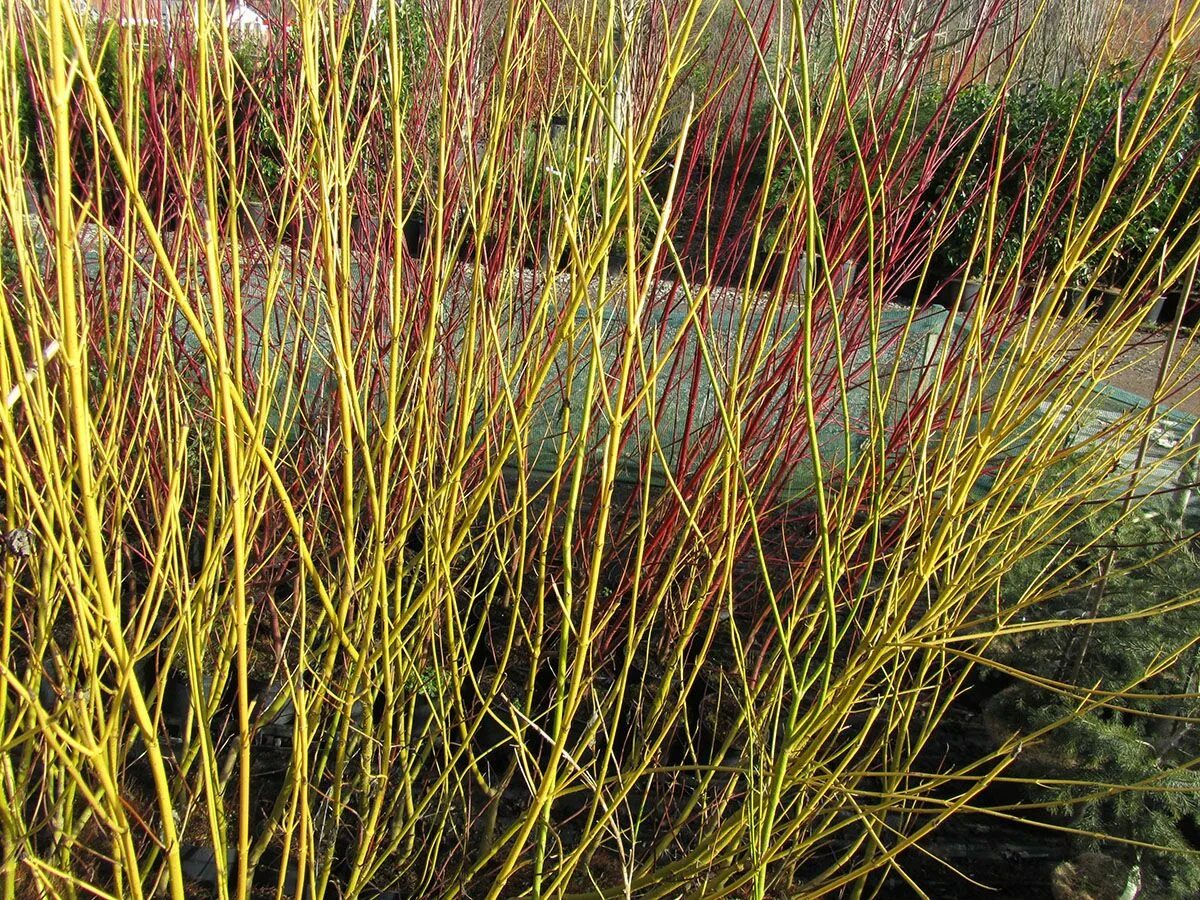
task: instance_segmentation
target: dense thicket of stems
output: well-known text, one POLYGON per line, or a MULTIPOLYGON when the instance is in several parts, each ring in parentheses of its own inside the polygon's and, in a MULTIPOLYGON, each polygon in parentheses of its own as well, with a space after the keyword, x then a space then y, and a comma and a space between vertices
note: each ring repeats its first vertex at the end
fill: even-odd
MULTIPOLYGON (((786 896, 872 890, 888 875, 907 879, 905 852, 977 805, 1027 745, 1098 706, 1119 707, 1159 670, 1136 673, 1119 692, 1037 681, 1074 699, 1057 722, 1007 733, 975 758, 950 760, 927 750, 980 664, 1022 673, 988 655, 998 640, 1073 623, 1030 616, 1061 578, 1087 584, 1095 570, 1070 564, 1102 543, 1065 538, 1105 509, 1118 524, 1144 514, 1149 499, 1123 503, 1132 474, 1118 468, 1180 398, 1185 372, 1169 367, 1155 404, 1092 434, 1090 400, 1152 301, 1182 281, 1200 253, 1190 213, 1150 238, 1144 265, 1087 330, 1094 309, 1063 299, 1100 282, 1131 219, 1106 216, 1118 196, 1135 212, 1200 161, 1179 135, 1197 100, 1179 51, 1196 30, 1196 9, 1179 8, 1136 78, 1146 100, 1122 109, 1097 198, 1072 203, 1083 166, 1068 142, 1033 141, 1022 160, 984 142, 1006 115, 1004 91, 991 92, 968 123, 955 103, 977 73, 1017 72, 1027 35, 989 5, 976 31, 942 55, 938 28, 892 40, 904 4, 841 4, 817 14, 758 1, 383 2, 362 8, 298 0, 262 40, 230 32, 218 8, 162 29, 121 27, 52 0, 5 5, 0 50, 0 212, 7 237, 0 322, 3 527, 33 534, 33 555, 4 555, 0 649, 0 826, 4 896, 194 896, 195 848, 211 848, 213 893, 331 896, 786 896), (965 221, 975 230, 960 272, 934 272, 929 262, 965 221), (924 297, 949 301, 960 326, 929 333, 924 297), (1027 560, 1043 560, 1015 595, 1004 576, 1027 560), (1007 197, 1034 155, 1047 178, 1007 197)), ((1189 659, 1186 635, 1162 659, 1189 659)))

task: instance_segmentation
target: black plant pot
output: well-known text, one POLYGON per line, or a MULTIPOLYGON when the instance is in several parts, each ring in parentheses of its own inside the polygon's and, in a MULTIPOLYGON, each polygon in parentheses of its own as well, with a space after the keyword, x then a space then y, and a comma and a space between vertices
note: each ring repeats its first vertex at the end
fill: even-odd
POLYGON ((1164 325, 1172 324, 1178 312, 1181 303, 1185 304, 1181 323, 1183 327, 1191 329, 1200 324, 1200 294, 1193 294, 1185 303, 1181 289, 1166 293, 1157 324, 1164 325))

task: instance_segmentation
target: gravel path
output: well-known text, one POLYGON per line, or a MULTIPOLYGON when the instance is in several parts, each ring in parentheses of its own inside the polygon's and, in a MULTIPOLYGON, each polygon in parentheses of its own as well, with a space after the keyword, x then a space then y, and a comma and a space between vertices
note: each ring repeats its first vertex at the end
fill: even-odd
MULTIPOLYGON (((1140 329, 1120 354, 1107 382, 1113 386, 1148 399, 1153 393, 1158 379, 1160 367, 1169 342, 1170 328, 1140 329)), ((1174 350, 1169 379, 1175 388, 1164 401, 1166 405, 1194 416, 1200 416, 1200 338, 1185 329, 1180 334, 1174 350)), ((1081 328, 1078 347, 1095 334, 1098 326, 1088 325, 1081 328)))

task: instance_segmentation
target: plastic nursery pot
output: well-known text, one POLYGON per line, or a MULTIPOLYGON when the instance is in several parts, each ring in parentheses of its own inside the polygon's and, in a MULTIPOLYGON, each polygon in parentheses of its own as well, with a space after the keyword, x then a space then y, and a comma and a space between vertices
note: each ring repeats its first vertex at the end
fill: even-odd
POLYGON ((852 261, 845 261, 831 275, 832 284, 835 296, 840 299, 845 298, 853 286, 857 272, 857 264, 852 261))
POLYGON ((1095 288, 1089 289, 1082 286, 1070 286, 1063 290, 1062 307, 1062 312, 1082 311, 1091 318, 1103 318, 1121 299, 1121 292, 1113 288, 1095 288))
POLYGON ((239 209, 239 227, 244 234, 257 231, 265 236, 268 232, 271 215, 263 201, 245 201, 239 209))
MULTIPOLYGON (((786 295, 803 296, 810 273, 806 254, 800 253, 790 265, 782 256, 774 260, 769 264, 766 288, 782 281, 786 295)), ((853 287, 858 269, 855 261, 845 261, 829 273, 829 279, 835 298, 844 299, 853 287)), ((823 285, 824 273, 819 266, 811 275, 815 289, 819 294, 823 285)))
MULTIPOLYGON (((1082 301, 1093 318, 1102 318, 1115 308, 1122 301, 1122 293, 1119 289, 1108 287, 1095 288, 1085 293, 1082 301)), ((1153 324, 1150 314, 1156 319, 1161 310, 1162 298, 1158 299, 1155 311, 1147 315, 1149 323, 1153 324)))
POLYGON ((1156 297, 1146 310, 1141 323, 1142 327, 1152 328, 1163 322, 1163 315, 1167 301, 1166 294, 1156 297))
POLYGON ((373 248, 386 238, 385 226, 380 217, 373 215, 356 215, 351 216, 350 228, 352 245, 362 248, 373 248))
POLYGON ((976 279, 951 279, 933 295, 932 302, 939 307, 946 309, 952 309, 957 305, 959 313, 965 314, 973 311, 978 301, 982 288, 982 283, 976 279))
POLYGON ((806 254, 798 253, 793 260, 785 252, 776 252, 767 257, 763 265, 763 291, 770 291, 780 287, 785 295, 794 296, 803 296, 808 268, 806 254))
POLYGON ((278 238, 286 244, 294 245, 311 242, 315 234, 315 221, 311 216, 302 217, 289 200, 287 208, 281 199, 269 199, 245 201, 242 224, 253 223, 259 230, 265 240, 272 241, 278 238))
POLYGON ((1085 293, 1078 287, 1057 288, 1049 284, 1035 285, 1023 283, 1018 289, 1023 297, 1029 297, 1029 303, 1036 317, 1067 315, 1080 307, 1085 301, 1085 293))
POLYGON ((1194 294, 1185 299, 1181 291, 1177 290, 1166 293, 1163 298, 1163 304, 1157 324, 1171 324, 1178 313, 1180 304, 1184 305, 1181 325, 1186 328, 1195 328, 1200 322, 1200 295, 1194 294))

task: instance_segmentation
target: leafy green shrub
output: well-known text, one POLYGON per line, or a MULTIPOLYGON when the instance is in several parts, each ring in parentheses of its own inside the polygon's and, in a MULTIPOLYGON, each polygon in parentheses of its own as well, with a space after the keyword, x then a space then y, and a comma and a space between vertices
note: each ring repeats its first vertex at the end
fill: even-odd
MULTIPOLYGON (((144 150, 136 161, 140 189, 153 208, 169 204, 166 188, 168 180, 164 135, 168 129, 165 98, 179 95, 181 84, 170 62, 170 51, 162 35, 152 30, 124 28, 110 19, 84 19, 83 35, 98 94, 117 128, 144 150), (123 59, 127 52, 137 63, 127 69, 123 59)), ((121 178, 105 146, 105 141, 92 110, 92 97, 79 79, 74 79, 66 105, 71 141, 69 163, 78 202, 102 203, 111 209, 123 193, 121 178)), ((42 29, 28 28, 16 63, 26 76, 18 80, 21 139, 28 178, 36 189, 42 191, 52 177, 52 102, 36 86, 49 64, 49 50, 42 29)))
MULTIPOLYGON (((1081 74, 1061 83, 1033 83, 1004 88, 981 82, 946 89, 913 86, 889 99, 851 103, 848 113, 836 110, 813 163, 817 196, 826 198, 821 221, 832 222, 844 214, 837 199, 860 177, 854 141, 883 143, 863 150, 869 157, 898 158, 907 152, 922 162, 908 167, 906 176, 927 223, 945 221, 928 255, 929 278, 934 282, 956 275, 980 276, 984 246, 989 246, 993 274, 1019 263, 1031 274, 1049 271, 1094 209, 1098 211, 1088 246, 1102 248, 1078 260, 1073 281, 1126 287, 1162 268, 1166 272, 1183 257, 1200 196, 1190 180, 1193 159, 1200 150, 1200 124, 1193 106, 1200 85, 1185 66, 1176 66, 1155 82, 1127 61, 1090 76, 1081 74), (1127 139, 1131 122, 1144 112, 1147 122, 1160 123, 1114 187, 1107 184, 1118 165, 1119 143, 1127 139), (1039 217, 1056 223, 1028 242, 1022 218, 1039 217)), ((728 220, 708 223, 710 238, 755 217, 759 203, 764 203, 765 225, 761 248, 770 248, 785 225, 781 200, 794 195, 803 170, 786 140, 773 150, 767 137, 772 121, 780 118, 797 126, 801 121, 796 97, 759 96, 720 120, 717 139, 695 153, 721 197, 717 207, 729 207, 728 220)), ((654 184, 660 200, 668 180, 665 175, 654 184)), ((811 119, 821 121, 822 110, 814 103, 811 119)))
POLYGON ((995 203, 995 231, 983 230, 983 238, 992 242, 993 256, 1004 267, 1024 252, 1026 265, 1037 272, 1062 256, 1072 233, 1095 208, 1100 210, 1093 233, 1112 248, 1102 271, 1097 272, 1092 260, 1084 260, 1075 276, 1081 284, 1096 279, 1122 287, 1144 272, 1147 254, 1161 254, 1169 263, 1181 252, 1164 245, 1165 234, 1180 230, 1196 204, 1189 177, 1190 160, 1200 149, 1200 132, 1191 104, 1198 86, 1186 71, 1174 71, 1157 85, 1145 84, 1131 64, 1118 64, 1093 79, 1080 76, 1061 84, 1042 83, 1014 88, 1002 97, 1004 116, 999 122, 984 114, 999 97, 997 88, 976 84, 958 94, 952 111, 954 146, 940 148, 934 139, 929 150, 940 155, 938 170, 926 194, 930 208, 949 202, 960 210, 936 255, 940 269, 955 272, 971 263, 973 241, 987 212, 980 203, 981 183, 1003 150, 1003 168, 995 203), (1118 142, 1143 105, 1149 121, 1169 121, 1136 156, 1128 175, 1106 199, 1106 183, 1117 164, 1118 142), (1033 247, 1021 246, 1019 216, 1044 204, 1060 223, 1033 247), (1148 193, 1128 189, 1130 184, 1153 186, 1148 193))
MULTIPOLYGON (((172 203, 168 186, 183 178, 176 149, 164 136, 179 128, 178 117, 187 97, 194 96, 197 58, 191 34, 171 34, 152 28, 128 28, 104 18, 84 20, 84 36, 100 97, 118 127, 132 125, 137 131, 139 189, 159 205, 172 203), (130 84, 121 58, 127 49, 143 59, 138 83, 130 84)), ((283 179, 286 154, 282 141, 304 95, 300 79, 299 37, 293 27, 266 36, 238 35, 231 41, 234 139, 241 155, 253 161, 252 193, 261 199, 276 200, 283 179)), ((369 120, 395 96, 406 97, 412 90, 411 73, 423 67, 426 51, 421 8, 416 4, 398 4, 394 20, 385 14, 369 22, 357 6, 347 18, 347 41, 339 59, 340 74, 349 99, 343 114, 349 132, 369 126, 369 120), (384 59, 394 40, 398 51, 406 63, 396 84, 384 59)), ((18 68, 27 74, 19 80, 20 129, 29 180, 41 190, 49 178, 50 119, 48 99, 36 93, 38 74, 47 66, 48 50, 43 33, 31 28, 19 53, 18 68)), ((68 105, 73 138, 71 163, 80 202, 88 200, 98 186, 106 203, 124 194, 89 109, 90 97, 77 79, 68 105)), ((218 149, 227 153, 224 128, 218 130, 218 149)))
POLYGON ((1076 831, 1080 851, 1122 852, 1132 863, 1140 851, 1116 842, 1139 842, 1160 848, 1139 853, 1147 875, 1165 884, 1170 896, 1195 896, 1200 889, 1200 851, 1189 838, 1200 822, 1200 774, 1195 768, 1200 752, 1200 694, 1200 605, 1196 604, 1200 562, 1193 547, 1175 541, 1150 519, 1117 525, 1110 516, 1075 527, 1061 551, 1026 560, 1011 573, 1005 586, 1011 603, 1029 599, 1026 587, 1050 577, 1026 612, 1030 629, 1005 638, 993 647, 993 657, 1008 668, 1031 676, 1000 691, 987 707, 990 724, 1003 738, 1014 732, 1033 736, 1016 764, 1033 802, 1049 804, 1056 817, 1076 831))
POLYGON ((18 265, 16 249, 9 234, 6 231, 0 234, 0 288, 6 288, 15 284, 18 265))
MULTIPOLYGON (((363 5, 355 5, 341 21, 346 25, 345 43, 336 62, 346 103, 342 113, 348 134, 368 126, 371 116, 388 108, 394 96, 402 105, 413 90, 412 76, 424 66, 427 50, 423 15, 420 3, 395 4, 394 17, 382 12, 373 19, 367 19, 363 5), (398 81, 384 59, 394 44, 404 65, 398 68, 398 81)), ((282 141, 296 115, 296 105, 305 96, 301 79, 301 39, 296 27, 284 27, 264 40, 243 42, 235 54, 245 87, 258 89, 253 101, 242 107, 250 137, 250 147, 260 179, 259 189, 263 198, 274 198, 284 175, 284 162, 288 155, 282 141)), ((376 129, 389 123, 379 122, 376 129)))

